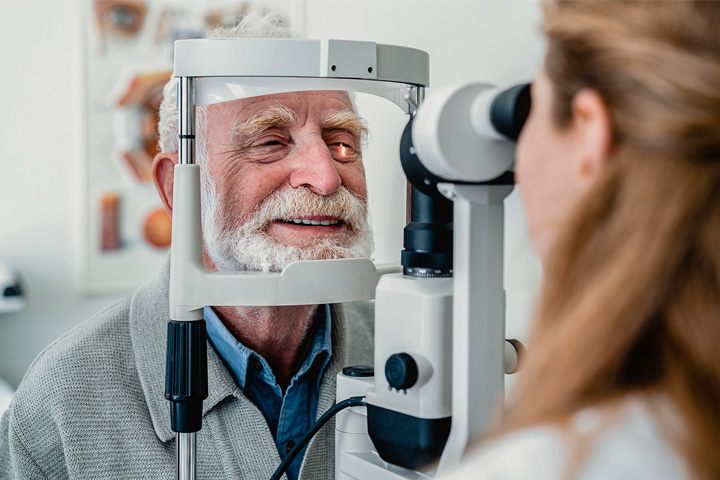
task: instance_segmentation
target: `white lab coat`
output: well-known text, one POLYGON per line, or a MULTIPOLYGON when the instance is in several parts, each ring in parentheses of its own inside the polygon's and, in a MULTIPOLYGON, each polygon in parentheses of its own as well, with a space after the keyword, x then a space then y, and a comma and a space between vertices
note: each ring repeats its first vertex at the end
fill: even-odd
POLYGON ((576 413, 567 429, 547 425, 525 428, 508 434, 470 454, 457 470, 441 480, 473 479, 478 480, 563 480, 567 479, 590 480, 663 480, 692 478, 683 460, 669 444, 670 432, 679 427, 677 416, 665 405, 661 405, 659 418, 657 408, 650 412, 646 401, 631 397, 612 408, 589 408, 576 413))

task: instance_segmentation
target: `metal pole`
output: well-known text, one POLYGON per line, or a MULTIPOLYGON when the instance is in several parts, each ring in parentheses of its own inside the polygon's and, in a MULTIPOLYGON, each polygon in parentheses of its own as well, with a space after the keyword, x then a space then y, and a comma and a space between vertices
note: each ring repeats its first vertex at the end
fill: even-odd
POLYGON ((179 115, 179 135, 178 142, 179 164, 195 164, 195 93, 196 79, 192 77, 180 77, 178 84, 178 90, 177 94, 179 115))
POLYGON ((195 462, 196 446, 196 433, 177 433, 177 476, 178 480, 196 480, 196 466, 195 462))
MULTIPOLYGON (((205 362, 205 328, 203 320, 180 322, 173 318, 169 329, 168 352, 168 377, 171 381, 166 388, 166 395, 171 401, 171 413, 173 428, 176 432, 177 480, 196 480, 196 431, 200 429, 201 420, 202 400, 207 397, 207 378, 205 362)), ((196 79, 191 77, 180 77, 177 86, 178 126, 178 153, 180 165, 195 165, 195 95, 196 79)))

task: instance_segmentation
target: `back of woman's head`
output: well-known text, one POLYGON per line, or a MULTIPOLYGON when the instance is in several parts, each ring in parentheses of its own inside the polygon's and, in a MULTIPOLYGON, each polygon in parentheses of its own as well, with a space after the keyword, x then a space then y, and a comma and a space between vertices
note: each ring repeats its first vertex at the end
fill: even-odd
POLYGON ((671 401, 688 430, 672 439, 700 478, 720 478, 720 414, 720 265, 720 1, 558 1, 545 4, 548 47, 545 70, 553 86, 553 121, 560 130, 571 124, 573 97, 584 88, 598 92, 606 105, 612 128, 612 142, 605 171, 573 211, 547 262, 543 289, 530 342, 530 358, 508 424, 510 428, 545 421, 561 421, 580 408, 634 393, 660 393, 671 401))

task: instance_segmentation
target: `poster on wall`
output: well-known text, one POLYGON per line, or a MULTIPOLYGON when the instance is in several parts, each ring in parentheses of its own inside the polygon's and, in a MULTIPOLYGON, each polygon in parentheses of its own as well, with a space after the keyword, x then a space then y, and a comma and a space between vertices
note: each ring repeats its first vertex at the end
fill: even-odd
POLYGON ((167 214, 153 184, 151 168, 154 156, 158 153, 157 136, 158 111, 164 86, 172 76, 173 41, 180 39, 207 37, 217 26, 229 26, 239 21, 249 10, 260 7, 278 13, 295 29, 302 32, 302 3, 294 0, 257 2, 230 0, 206 2, 187 0, 87 0, 83 10, 85 31, 83 44, 85 105, 84 154, 82 167, 81 244, 78 249, 78 287, 82 293, 126 293, 151 279, 167 260, 171 241, 171 219, 167 214))

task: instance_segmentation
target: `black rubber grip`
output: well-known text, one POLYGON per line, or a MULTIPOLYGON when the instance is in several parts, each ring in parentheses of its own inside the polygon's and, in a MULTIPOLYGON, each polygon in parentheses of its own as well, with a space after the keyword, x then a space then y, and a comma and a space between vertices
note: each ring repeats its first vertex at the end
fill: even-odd
POLYGON ((165 396, 171 403, 171 429, 176 432, 190 433, 200 431, 202 422, 202 402, 208 395, 207 362, 207 337, 205 320, 183 322, 170 321, 168 325, 166 374, 165 396))

